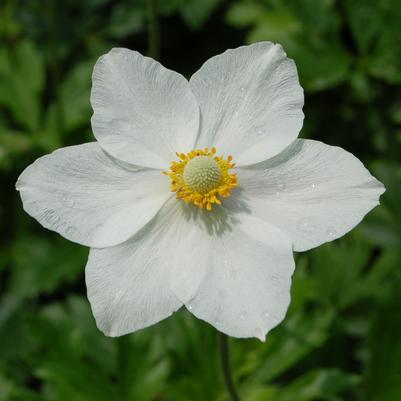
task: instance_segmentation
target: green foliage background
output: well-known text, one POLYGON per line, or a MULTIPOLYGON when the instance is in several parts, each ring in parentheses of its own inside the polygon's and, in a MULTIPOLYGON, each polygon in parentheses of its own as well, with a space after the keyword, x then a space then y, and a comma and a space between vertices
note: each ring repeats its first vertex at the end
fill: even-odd
MULTIPOLYGON (((269 335, 265 345, 256 340, 231 340, 235 378, 244 401, 401 401, 401 5, 400 0, 159 0, 161 31, 161 62, 189 77, 206 59, 231 47, 262 40, 279 41, 298 65, 302 84, 306 90, 305 125, 301 135, 345 148, 357 155, 388 188, 380 205, 356 229, 342 239, 297 256, 297 266, 292 289, 292 303, 286 320, 269 335)), ((97 58, 114 46, 124 46, 147 53, 147 0, 24 0, 3 0, 0 4, 0 242, 0 401, 104 401, 122 400, 145 401, 227 401, 219 366, 216 331, 183 311, 153 327, 119 339, 106 338, 97 330, 86 299, 83 274, 88 250, 43 229, 23 211, 14 184, 21 171, 36 158, 59 147, 93 140, 89 123, 91 112, 89 101, 91 71, 97 58)))

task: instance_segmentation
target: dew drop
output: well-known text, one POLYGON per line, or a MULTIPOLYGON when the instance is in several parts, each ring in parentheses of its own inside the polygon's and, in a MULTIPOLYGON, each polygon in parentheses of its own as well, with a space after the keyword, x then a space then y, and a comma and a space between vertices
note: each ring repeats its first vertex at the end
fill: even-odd
POLYGON ((271 277, 272 282, 273 281, 277 281, 278 280, 278 276, 274 275, 272 276, 271 277))
POLYGON ((316 229, 316 227, 312 219, 308 218, 302 218, 297 222, 297 226, 298 230, 302 231, 306 233, 313 233, 316 229))
POLYGON ((116 293, 114 297, 114 302, 119 302, 121 299, 125 294, 125 290, 123 289, 119 289, 116 293))
POLYGON ((267 321, 269 319, 270 315, 269 311, 266 310, 262 312, 261 315, 262 320, 267 321))
POLYGON ((255 337, 259 339, 260 341, 265 342, 265 336, 261 328, 259 327, 258 326, 255 330, 255 337))
POLYGON ((188 310, 191 311, 193 310, 193 307, 190 303, 187 307, 188 310))
POLYGON ((285 184, 280 181, 276 181, 278 182, 275 182, 274 187, 276 191, 275 192, 276 195, 280 195, 281 193, 285 188, 285 184))
POLYGON ((72 207, 74 205, 75 201, 67 196, 66 196, 62 198, 62 202, 65 206, 70 207, 72 207))
POLYGON ((331 237, 334 237, 337 233, 336 229, 332 226, 329 226, 326 231, 327 235, 331 237))
POLYGON ((311 187, 313 189, 317 188, 316 187, 316 184, 312 184, 311 187))
POLYGON ((238 316, 240 320, 245 320, 246 316, 247 318, 247 313, 246 311, 242 311, 239 315, 240 316, 238 316))
POLYGON ((71 236, 72 235, 75 233, 76 229, 73 227, 68 227, 66 231, 66 234, 71 236))
MULTIPOLYGON (((109 123, 110 127, 116 131, 127 132, 131 129, 130 128, 129 120, 127 119, 121 118, 123 119, 112 119, 109 123)), ((119 99, 123 100, 123 96, 119 99)))
POLYGON ((245 87, 241 86, 243 87, 240 87, 240 89, 242 93, 245 92, 245 87))

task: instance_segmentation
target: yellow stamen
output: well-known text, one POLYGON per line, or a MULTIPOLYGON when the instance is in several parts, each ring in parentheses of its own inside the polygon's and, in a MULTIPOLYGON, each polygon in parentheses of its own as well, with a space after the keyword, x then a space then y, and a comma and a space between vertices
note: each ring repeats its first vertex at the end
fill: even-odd
POLYGON ((176 155, 181 160, 171 162, 170 170, 163 173, 172 179, 171 188, 172 192, 176 192, 177 199, 181 199, 188 203, 191 202, 201 209, 211 211, 213 203, 219 205, 222 203, 220 197, 224 198, 230 196, 232 191, 238 184, 236 174, 228 172, 236 165, 232 161, 232 157, 230 154, 225 160, 223 156, 216 156, 216 148, 212 147, 211 151, 207 148, 193 150, 186 154, 177 152, 176 155))

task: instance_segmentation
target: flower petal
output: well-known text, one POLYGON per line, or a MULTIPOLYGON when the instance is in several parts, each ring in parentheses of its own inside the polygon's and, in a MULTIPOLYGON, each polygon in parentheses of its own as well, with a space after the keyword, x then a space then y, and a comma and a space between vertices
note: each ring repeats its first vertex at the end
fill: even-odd
POLYGON ((118 336, 146 327, 167 317, 185 303, 192 313, 216 326, 219 330, 238 337, 261 337, 283 319, 289 303, 290 278, 294 268, 290 239, 278 229, 262 221, 244 213, 227 214, 222 207, 209 213, 171 198, 162 208, 155 218, 133 237, 124 243, 108 249, 91 249, 86 272, 88 295, 99 328, 107 335, 118 336))
POLYGON ((290 287, 294 264, 290 239, 277 228, 243 212, 220 219, 219 227, 210 239, 209 251, 200 258, 196 258, 183 269, 176 267, 172 276, 172 288, 179 298, 195 316, 208 322, 221 331, 234 337, 256 337, 264 341, 266 333, 283 320, 290 301, 290 287))
POLYGON ((259 162, 278 154, 297 137, 303 122, 303 91, 299 83, 295 63, 287 57, 281 46, 268 42, 262 42, 227 51, 208 60, 190 79, 190 84, 201 108, 202 121, 200 134, 197 147, 216 146, 221 153, 234 155, 237 165, 246 165, 259 162))
POLYGON ((201 232, 199 224, 191 220, 189 205, 171 198, 162 208, 156 217, 132 238, 124 243, 112 248, 102 249, 91 249, 88 263, 86 269, 86 280, 88 291, 88 295, 98 327, 106 334, 112 336, 119 336, 151 325, 167 317, 179 308, 182 304, 170 289, 169 280, 173 267, 181 271, 186 271, 187 267, 199 259, 208 241, 196 242, 203 236, 204 240, 208 238, 206 231, 201 232))
MULTIPOLYGON (((379 203, 379 197, 385 190, 382 184, 374 178, 358 159, 350 153, 338 147, 330 146, 314 140, 297 140, 279 155, 274 158, 255 165, 237 169, 238 180, 242 189, 240 196, 250 209, 253 214, 278 227, 292 238, 294 251, 304 251, 342 236, 358 224, 367 213, 379 203)), ((226 204, 230 208, 230 199, 226 204)))
POLYGON ((94 112, 92 123, 94 134, 102 147, 110 154, 123 161, 137 165, 165 169, 175 157, 175 152, 188 152, 193 148, 199 127, 199 108, 186 79, 178 73, 167 69, 155 60, 143 56, 138 52, 120 48, 115 48, 98 59, 94 69, 91 102, 94 112))
POLYGON ((113 246, 126 240, 146 224, 158 211, 171 194, 168 187, 169 181, 160 170, 133 167, 117 161, 105 153, 96 142, 68 147, 60 149, 49 155, 39 158, 22 173, 17 183, 17 188, 20 192, 25 211, 36 219, 45 227, 59 233, 68 239, 88 246, 97 247, 113 246))

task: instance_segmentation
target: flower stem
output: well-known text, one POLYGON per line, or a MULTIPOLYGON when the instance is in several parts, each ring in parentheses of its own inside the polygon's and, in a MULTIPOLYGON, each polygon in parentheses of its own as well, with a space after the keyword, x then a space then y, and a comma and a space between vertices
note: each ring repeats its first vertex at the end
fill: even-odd
POLYGON ((158 19, 157 6, 157 0, 148 0, 148 40, 149 38, 148 46, 149 46, 148 50, 149 56, 158 61, 160 54, 160 36, 158 19))
POLYGON ((231 400, 234 401, 241 401, 235 386, 233 379, 230 363, 229 346, 228 341, 228 337, 225 333, 220 333, 220 353, 221 363, 224 379, 225 384, 231 400))

